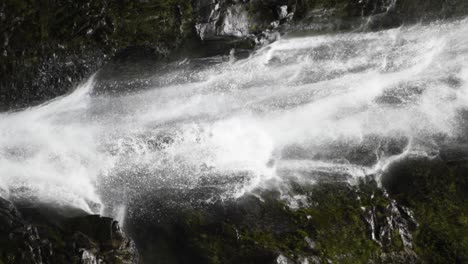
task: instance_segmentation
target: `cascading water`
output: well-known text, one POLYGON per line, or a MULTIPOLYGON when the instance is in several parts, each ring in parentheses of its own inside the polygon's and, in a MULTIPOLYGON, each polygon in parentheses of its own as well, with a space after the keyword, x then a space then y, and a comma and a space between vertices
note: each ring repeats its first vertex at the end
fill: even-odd
MULTIPOLYGON (((147 193, 169 190, 176 193, 194 189, 217 190, 199 194, 204 201, 237 197, 271 181, 281 184, 282 179, 292 176, 304 181, 351 181, 355 178, 384 170, 389 163, 406 155, 436 156, 441 146, 459 143, 463 138, 463 113, 468 105, 468 20, 414 26, 369 33, 354 33, 282 39, 258 50, 246 59, 237 61, 226 58, 217 63, 198 67, 201 61, 186 60, 172 63, 173 70, 162 72, 146 80, 150 88, 116 95, 93 92, 96 77, 92 77, 71 94, 36 107, 0 115, 0 185, 3 195, 13 199, 36 199, 41 202, 75 206, 91 212, 126 204, 126 200, 147 193)), ((121 209, 109 214, 124 214, 121 209)))

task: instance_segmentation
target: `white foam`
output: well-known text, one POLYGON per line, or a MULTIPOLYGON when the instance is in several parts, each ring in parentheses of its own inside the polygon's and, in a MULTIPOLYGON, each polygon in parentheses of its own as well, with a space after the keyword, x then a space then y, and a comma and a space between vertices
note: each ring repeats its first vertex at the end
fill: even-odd
MULTIPOLYGON (((73 205, 89 211, 97 210, 88 204, 125 203, 126 196, 145 191, 156 191, 159 187, 196 189, 205 183, 207 177, 225 179, 217 187, 234 196, 242 194, 276 177, 280 182, 285 170, 306 177, 312 173, 342 173, 356 177, 383 170, 393 161, 408 155, 430 155, 437 147, 436 138, 451 138, 460 134, 460 109, 466 109, 468 101, 468 39, 468 19, 450 23, 436 23, 369 33, 357 33, 282 39, 258 51, 248 59, 223 63, 198 70, 177 72, 185 82, 173 83, 175 72, 154 76, 168 85, 117 97, 89 95, 94 83, 93 77, 73 93, 40 106, 13 113, 0 114, 0 185, 9 195, 32 196, 38 199, 73 205), (354 148, 367 149, 363 155, 376 156, 371 164, 351 157, 354 148), (403 138, 399 152, 385 150, 386 141, 403 138), (295 153, 287 153, 293 146, 299 146, 295 153), (116 189, 113 197, 106 188, 116 189)), ((218 184, 210 180, 210 186, 218 184)))

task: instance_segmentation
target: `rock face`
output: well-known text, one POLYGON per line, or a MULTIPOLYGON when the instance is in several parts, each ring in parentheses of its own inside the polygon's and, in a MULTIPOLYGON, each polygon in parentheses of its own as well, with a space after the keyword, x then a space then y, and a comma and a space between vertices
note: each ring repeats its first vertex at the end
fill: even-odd
POLYGON ((143 263, 155 263, 161 259, 167 260, 162 263, 401 263, 421 263, 421 259, 414 253, 411 232, 415 230, 414 220, 405 213, 406 209, 399 206, 382 192, 370 178, 355 186, 326 183, 317 185, 299 186, 292 181, 288 196, 293 194, 295 200, 302 197, 300 204, 292 206, 279 191, 262 191, 257 196, 249 195, 235 201, 174 210, 158 202, 154 209, 162 212, 157 221, 147 222, 139 218, 129 219, 130 232, 141 246, 143 263))
POLYGON ((78 216, 70 217, 64 216, 59 209, 47 207, 38 208, 22 207, 18 208, 7 200, 0 199, 0 263, 73 263, 89 264, 100 263, 138 263, 138 255, 134 243, 121 232, 117 222, 111 219, 94 215, 86 215, 81 212, 72 212, 78 216))
POLYGON ((468 224, 466 213, 468 209, 466 192, 468 185, 468 167, 466 161, 451 162, 447 163, 440 160, 414 160, 398 164, 392 167, 383 178, 383 185, 399 204, 412 210, 419 226, 413 233, 415 252, 424 258, 427 263, 466 263, 468 259, 468 244, 466 243, 468 224))
POLYGON ((344 183, 320 182, 316 184, 299 184, 290 178, 281 189, 260 190, 236 200, 202 204, 190 204, 190 196, 181 197, 184 201, 174 200, 178 195, 173 192, 158 199, 146 198, 146 211, 154 215, 137 215, 141 211, 137 209, 130 213, 127 220, 128 232, 135 240, 136 245, 121 232, 116 222, 109 218, 91 215, 72 209, 61 209, 42 206, 15 205, 0 198, 0 263, 273 263, 438 263, 466 263, 468 249, 465 242, 468 228, 465 214, 468 167, 466 162, 446 162, 441 160, 409 159, 395 164, 382 177, 383 188, 379 187, 373 176, 362 179, 355 185, 344 183), (141 256, 137 255, 137 245, 141 256))
POLYGON ((143 47, 151 49, 156 58, 164 57, 172 51, 184 46, 190 51, 194 50, 194 45, 205 51, 204 56, 219 53, 229 53, 230 48, 251 49, 256 45, 274 41, 277 35, 273 32, 310 31, 316 33, 336 31, 386 28, 400 25, 404 23, 468 15, 468 3, 464 0, 441 1, 437 0, 340 0, 332 1, 312 0, 158 0, 122 2, 108 1, 72 1, 66 0, 41 2, 20 0, 8 0, 0 2, 0 111, 25 107, 40 103, 70 91, 76 83, 97 69, 117 53, 128 47, 143 47))
POLYGON ((259 190, 238 200, 204 204, 186 204, 196 199, 185 196, 182 201, 170 195, 152 199, 145 197, 147 211, 154 215, 138 215, 138 209, 129 215, 127 221, 130 233, 139 247, 143 263, 376 263, 464 263, 468 260, 466 238, 467 222, 463 212, 466 208, 465 193, 468 168, 466 163, 447 163, 440 160, 410 159, 395 164, 383 177, 384 188, 378 187, 373 175, 361 180, 357 185, 325 182, 316 184, 298 183, 291 179, 281 190, 259 190))
POLYGON ((210 40, 225 37, 246 37, 249 33, 249 21, 247 5, 246 5, 241 2, 229 4, 227 2, 219 1, 202 1, 197 2, 195 11, 198 15, 198 20, 195 27, 201 40, 210 40))
POLYGON ((277 30, 281 32, 302 31, 325 32, 349 30, 359 30, 385 28, 398 26, 404 23, 411 23, 467 15, 468 7, 466 1, 459 0, 449 1, 399 0, 340 0, 334 1, 312 0, 195 0, 194 5, 194 19, 197 32, 202 40, 211 40, 232 37, 243 38, 259 34, 266 31, 277 30))
POLYGON ((96 70, 109 58, 114 56, 119 51, 130 46, 145 46, 151 48, 156 55, 164 54, 180 45, 182 41, 191 31, 191 6, 189 1, 177 0, 165 0, 120 2, 110 1, 70 1, 66 0, 41 2, 37 1, 8 0, 0 2, 0 111, 37 104, 68 92, 79 81, 96 70))

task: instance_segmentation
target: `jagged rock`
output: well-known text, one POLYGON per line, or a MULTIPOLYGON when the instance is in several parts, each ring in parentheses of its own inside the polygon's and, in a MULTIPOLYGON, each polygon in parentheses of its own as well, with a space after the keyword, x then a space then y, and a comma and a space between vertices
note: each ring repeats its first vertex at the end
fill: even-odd
POLYGON ((72 217, 61 215, 61 211, 56 209, 42 206, 36 207, 17 207, 7 200, 0 199, 0 263, 103 263, 138 263, 138 254, 134 243, 121 232, 118 223, 112 219, 98 216, 88 216, 81 212, 82 216, 72 217))
POLYGON ((195 26, 197 33, 202 40, 210 40, 233 37, 245 37, 249 35, 249 28, 248 5, 241 3, 228 4, 229 1, 199 1, 197 6, 198 20, 195 26))

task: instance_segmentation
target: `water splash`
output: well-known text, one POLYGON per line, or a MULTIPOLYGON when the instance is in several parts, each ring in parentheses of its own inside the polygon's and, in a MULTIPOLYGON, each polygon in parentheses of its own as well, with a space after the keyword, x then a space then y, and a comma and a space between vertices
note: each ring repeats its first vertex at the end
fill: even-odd
POLYGON ((80 115, 88 106, 87 94, 93 88, 93 77, 71 94, 39 106, 18 112, 8 113, 0 115, 0 174, 3 187, 9 199, 30 199, 48 203, 56 203, 62 205, 73 205, 88 211, 92 211, 91 206, 99 204, 99 200, 94 183, 105 163, 105 157, 97 150, 94 136, 98 130, 89 123, 79 121, 84 116, 80 115))
POLYGON ((129 199, 166 190, 176 193, 199 189, 201 199, 208 200, 236 197, 248 192, 272 179, 279 181, 286 177, 296 177, 308 182, 323 179, 350 181, 354 178, 384 170, 392 161, 410 155, 437 155, 440 144, 455 143, 463 136, 461 112, 468 106, 468 36, 468 20, 412 26, 372 33, 356 33, 282 39, 257 51, 248 59, 236 61, 228 58, 215 64, 195 67, 195 61, 186 60, 174 63, 172 71, 163 71, 146 80, 148 89, 115 95, 91 93, 95 82, 94 76, 71 94, 40 106, 13 113, 0 114, 0 184, 4 194, 16 199, 33 198, 41 201, 72 205, 94 213, 104 206, 113 207, 118 215, 129 199))

